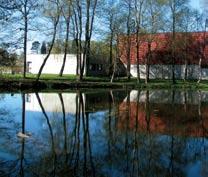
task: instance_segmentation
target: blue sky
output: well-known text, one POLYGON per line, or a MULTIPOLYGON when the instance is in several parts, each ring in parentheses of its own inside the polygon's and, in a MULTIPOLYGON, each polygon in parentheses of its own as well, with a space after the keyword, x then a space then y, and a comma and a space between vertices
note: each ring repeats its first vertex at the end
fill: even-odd
MULTIPOLYGON (((42 35, 38 35, 38 37, 36 33, 35 34, 31 34, 31 36, 32 40, 28 42, 28 51, 30 54, 30 49, 32 45, 32 42, 36 40, 39 40, 41 42, 45 39, 42 35)), ((201 0, 190 0, 190 3, 192 7, 196 9, 201 10, 200 3, 201 0)))
POLYGON ((193 8, 200 9, 201 9, 200 6, 200 0, 191 0, 190 3, 191 4, 193 8))

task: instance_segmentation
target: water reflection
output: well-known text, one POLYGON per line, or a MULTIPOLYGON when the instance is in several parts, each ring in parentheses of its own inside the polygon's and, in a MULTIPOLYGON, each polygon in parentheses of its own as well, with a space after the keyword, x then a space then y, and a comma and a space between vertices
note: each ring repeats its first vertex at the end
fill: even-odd
POLYGON ((115 177, 119 176, 124 177, 151 176, 188 176, 186 177, 208 176, 208 159, 207 155, 208 151, 208 142, 207 138, 208 132, 208 92, 197 91, 159 90, 154 91, 128 90, 111 90, 107 91, 90 91, 86 92, 78 91, 70 93, 45 93, 17 94, 13 95, 5 94, 0 94, 0 176, 74 176, 93 177, 110 176, 115 177), (25 138, 17 137, 18 133, 25 135, 32 135, 25 138))

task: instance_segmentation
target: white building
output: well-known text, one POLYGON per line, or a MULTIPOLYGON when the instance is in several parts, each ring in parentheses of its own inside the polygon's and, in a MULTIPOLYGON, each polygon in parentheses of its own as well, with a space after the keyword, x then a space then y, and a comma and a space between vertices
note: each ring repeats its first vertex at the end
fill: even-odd
MULTIPOLYGON (((64 54, 51 54, 48 59, 44 68, 42 72, 44 74, 59 74, 60 71, 63 63, 64 54)), ((46 54, 28 54, 27 57, 27 70, 28 72, 33 74, 37 74, 46 56, 46 54)), ((76 74, 77 60, 76 55, 72 54, 67 54, 65 66, 63 74, 76 74)))

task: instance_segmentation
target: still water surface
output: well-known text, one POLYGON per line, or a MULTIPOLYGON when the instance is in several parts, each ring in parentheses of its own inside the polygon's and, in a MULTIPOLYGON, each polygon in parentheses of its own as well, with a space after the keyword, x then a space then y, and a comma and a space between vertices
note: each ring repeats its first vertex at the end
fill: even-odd
POLYGON ((122 90, 109 90, 107 91, 88 91, 86 92, 76 91, 68 93, 38 93, 0 94, 0 176, 11 177, 19 176, 62 177, 66 176, 89 177, 171 177, 208 177, 208 92, 198 91, 185 91, 165 90, 143 91, 134 90, 130 91, 122 90), (17 137, 20 133, 29 136, 25 138, 17 137))

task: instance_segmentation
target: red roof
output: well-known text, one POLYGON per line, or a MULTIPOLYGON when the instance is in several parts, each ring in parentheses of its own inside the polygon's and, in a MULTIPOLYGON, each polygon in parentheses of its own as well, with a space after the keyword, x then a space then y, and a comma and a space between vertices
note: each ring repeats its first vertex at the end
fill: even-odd
MULTIPOLYGON (((175 56, 175 64, 184 64, 186 57, 189 64, 199 64, 199 58, 202 58, 202 65, 208 65, 208 32, 194 32, 190 33, 176 33, 175 48, 176 49, 175 56)), ((150 64, 171 64, 172 33, 159 33, 157 34, 149 35, 144 35, 139 38, 140 42, 139 51, 139 64, 145 64, 145 59, 151 52, 151 59, 150 64), (152 49, 148 50, 148 43, 151 48, 152 49)), ((127 48, 128 50, 127 36, 119 36, 119 48, 121 61, 126 64, 127 62, 127 48)), ((137 53, 136 46, 136 35, 131 35, 131 64, 137 64, 136 53, 137 53)))

